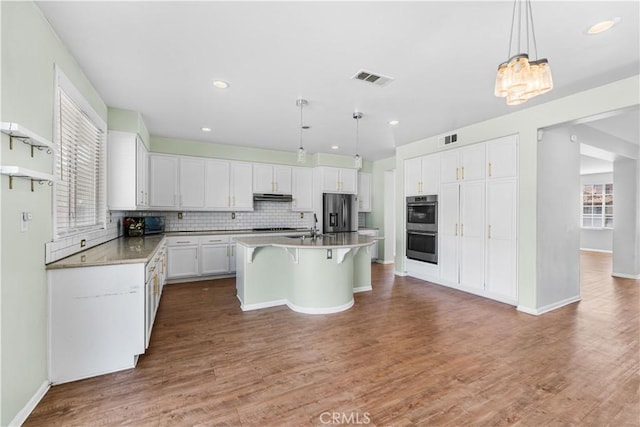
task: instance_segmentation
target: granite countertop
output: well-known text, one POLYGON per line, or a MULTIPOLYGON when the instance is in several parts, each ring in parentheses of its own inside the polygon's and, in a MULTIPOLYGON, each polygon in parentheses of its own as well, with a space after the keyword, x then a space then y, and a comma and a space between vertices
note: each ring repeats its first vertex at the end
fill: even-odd
POLYGON ((377 227, 359 227, 358 230, 379 230, 379 228, 377 227))
POLYGON ((355 233, 345 233, 326 235, 313 239, 309 237, 301 238, 293 238, 281 236, 271 236, 239 238, 235 239, 237 244, 250 248, 269 246, 291 248, 314 248, 329 249, 338 248, 361 247, 370 245, 381 238, 360 235, 355 233))
POLYGON ((149 261, 164 238, 164 235, 152 235, 143 237, 121 237, 93 247, 55 262, 46 265, 46 269, 56 269, 95 266, 101 266, 121 264, 140 263, 145 263, 149 261))

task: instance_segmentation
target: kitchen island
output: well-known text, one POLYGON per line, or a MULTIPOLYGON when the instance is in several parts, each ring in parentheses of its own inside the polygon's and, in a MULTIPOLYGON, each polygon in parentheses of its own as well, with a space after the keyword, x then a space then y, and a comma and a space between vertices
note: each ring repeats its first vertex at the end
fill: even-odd
POLYGON ((306 237, 270 237, 237 238, 236 277, 237 296, 244 311, 282 305, 286 305, 294 311, 311 314, 335 313, 349 309, 354 304, 353 293, 371 290, 371 266, 370 249, 377 239, 352 233, 342 233, 334 235, 326 235, 315 238, 306 237))

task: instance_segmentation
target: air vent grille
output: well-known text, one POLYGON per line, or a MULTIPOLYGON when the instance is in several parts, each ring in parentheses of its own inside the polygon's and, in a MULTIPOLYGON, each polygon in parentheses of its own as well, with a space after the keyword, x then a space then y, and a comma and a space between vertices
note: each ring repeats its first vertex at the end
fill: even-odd
POLYGON ((352 78, 352 79, 370 83, 379 86, 383 86, 393 81, 394 78, 377 73, 372 72, 364 70, 359 70, 352 78))
POLYGON ((453 133, 444 135, 438 137, 438 146, 442 147, 450 145, 455 144, 458 142, 458 136, 457 132, 453 133))

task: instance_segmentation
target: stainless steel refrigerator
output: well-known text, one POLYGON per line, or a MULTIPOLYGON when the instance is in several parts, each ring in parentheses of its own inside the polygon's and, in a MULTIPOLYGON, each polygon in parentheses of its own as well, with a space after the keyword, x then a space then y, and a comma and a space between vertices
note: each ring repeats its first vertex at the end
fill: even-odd
POLYGON ((355 195, 346 194, 323 193, 323 233, 354 232, 358 230, 358 217, 357 200, 355 195))

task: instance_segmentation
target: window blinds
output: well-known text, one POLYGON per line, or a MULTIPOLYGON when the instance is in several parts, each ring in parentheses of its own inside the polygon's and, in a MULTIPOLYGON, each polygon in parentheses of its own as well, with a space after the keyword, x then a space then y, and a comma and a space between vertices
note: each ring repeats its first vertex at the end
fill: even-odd
POLYGON ((72 234, 89 229, 104 227, 105 208, 105 191, 104 187, 105 171, 105 134, 73 100, 62 88, 58 87, 59 92, 57 149, 55 170, 57 179, 55 195, 56 235, 60 236, 72 234))

